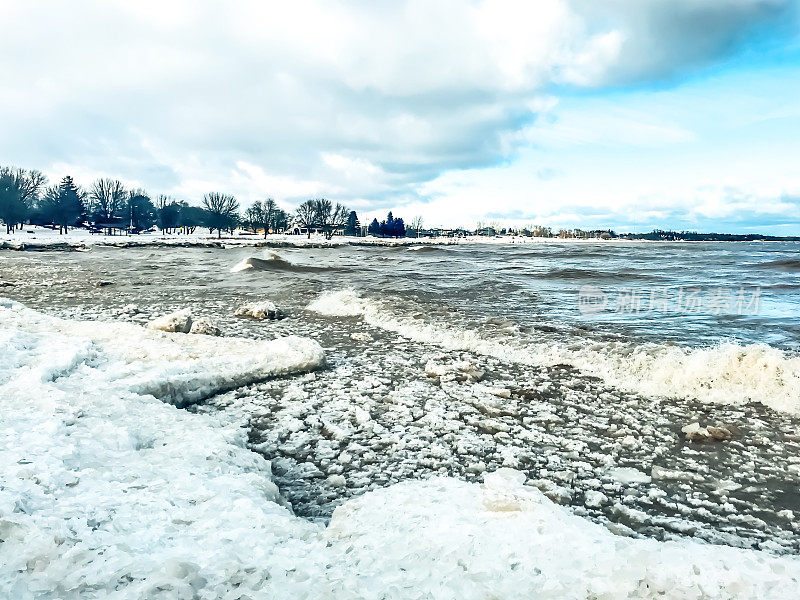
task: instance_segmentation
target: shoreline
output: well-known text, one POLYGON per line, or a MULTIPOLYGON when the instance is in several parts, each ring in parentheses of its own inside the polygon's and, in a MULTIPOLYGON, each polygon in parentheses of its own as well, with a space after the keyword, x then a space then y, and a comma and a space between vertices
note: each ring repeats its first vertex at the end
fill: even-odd
POLYGON ((220 238, 204 233, 172 235, 160 234, 142 234, 135 236, 112 236, 92 234, 82 229, 61 235, 50 229, 38 229, 11 233, 0 232, 0 250, 21 251, 87 251, 94 247, 107 248, 139 248, 143 247, 210 248, 329 248, 350 246, 363 247, 393 247, 479 245, 518 245, 575 243, 582 244, 689 243, 754 243, 787 242, 782 240, 665 240, 535 237, 513 236, 486 236, 415 238, 389 238, 336 236, 330 240, 318 235, 310 237, 286 234, 271 234, 266 238, 259 236, 225 236, 220 238))

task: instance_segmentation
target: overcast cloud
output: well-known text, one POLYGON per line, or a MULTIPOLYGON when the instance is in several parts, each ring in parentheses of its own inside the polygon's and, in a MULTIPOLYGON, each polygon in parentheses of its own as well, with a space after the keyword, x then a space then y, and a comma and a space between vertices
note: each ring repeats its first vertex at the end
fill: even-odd
MULTIPOLYGON (((703 148, 706 153, 730 143, 692 120, 693 104, 674 100, 676 91, 708 80, 722 103, 729 93, 712 69, 726 64, 734 83, 741 73, 730 65, 742 56, 742 71, 759 73, 765 66, 752 63, 752 49, 796 48, 797 4, 786 0, 609 0, 343 2, 78 2, 0 0, 0 163, 39 168, 55 179, 69 173, 85 185, 101 174, 194 202, 210 189, 235 193, 244 205, 270 194, 287 206, 307 197, 322 195, 345 202, 366 215, 389 208, 423 214, 429 223, 470 225, 483 216, 512 221, 536 219, 555 225, 604 224, 623 227, 632 202, 653 222, 711 224, 722 214, 737 227, 791 227, 793 221, 776 223, 774 215, 794 206, 800 187, 790 174, 766 187, 716 166, 701 177, 676 164, 670 179, 680 178, 680 194, 621 185, 631 173, 626 149, 649 149, 655 160, 643 166, 661 183, 662 149, 703 148), (591 164, 592 152, 616 177, 616 185, 574 165, 591 164), (664 103, 640 107, 644 93, 669 96, 664 103), (698 193, 719 211, 697 211, 698 193), (501 200, 487 207, 487 193, 501 200)), ((779 110, 785 103, 780 88, 775 103, 752 110, 779 110)), ((798 115, 789 110, 789 130, 800 129, 798 115)))

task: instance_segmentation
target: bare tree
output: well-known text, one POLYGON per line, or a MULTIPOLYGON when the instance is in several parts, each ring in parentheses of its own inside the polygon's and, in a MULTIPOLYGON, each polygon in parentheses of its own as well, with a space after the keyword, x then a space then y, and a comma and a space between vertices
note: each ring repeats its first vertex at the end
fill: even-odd
POLYGON ((101 178, 94 182, 90 192, 91 210, 95 217, 107 221, 119 216, 126 204, 128 199, 128 193, 121 181, 108 178, 101 178))
POLYGON ((263 216, 263 207, 260 201, 256 200, 245 212, 245 218, 253 232, 256 232, 258 226, 263 224, 264 217, 263 216))
POLYGON ((40 192, 46 182, 46 178, 41 172, 33 170, 29 171, 22 169, 14 169, 3 167, 0 171, 0 219, 5 223, 8 232, 12 232, 17 225, 23 222, 29 216, 34 205, 39 199, 40 192))
POLYGON ((238 220, 238 215, 239 205, 234 196, 217 192, 212 192, 205 195, 203 199, 203 206, 207 213, 209 231, 212 232, 215 228, 218 232, 218 237, 221 238, 221 231, 224 229, 232 229, 238 220))
POLYGON ((423 217, 418 215, 412 218, 408 227, 416 232, 416 237, 419 238, 420 234, 420 230, 422 229, 423 223, 423 217))
POLYGON ((299 224, 303 227, 307 229, 308 237, 310 239, 311 230, 316 224, 317 213, 316 200, 306 200, 297 207, 296 212, 296 217, 299 224))

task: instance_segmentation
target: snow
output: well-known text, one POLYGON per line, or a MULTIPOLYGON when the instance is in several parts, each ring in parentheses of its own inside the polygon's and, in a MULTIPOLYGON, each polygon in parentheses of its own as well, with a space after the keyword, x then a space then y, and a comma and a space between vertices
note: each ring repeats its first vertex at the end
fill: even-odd
MULTIPOLYGON (((255 246, 322 247, 353 245, 388 246, 408 246, 413 249, 428 246, 437 246, 461 244, 501 245, 512 244, 548 244, 577 243, 581 244, 612 243, 649 243, 642 241, 616 240, 611 241, 510 236, 469 236, 462 238, 441 237, 429 238, 390 238, 335 236, 330 239, 315 233, 309 239, 306 235, 270 234, 266 237, 239 230, 221 237, 199 228, 191 234, 151 232, 134 235, 116 235, 92 234, 87 229, 71 228, 67 234, 60 235, 58 231, 43 227, 27 225, 11 234, 0 230, 0 249, 25 250, 50 249, 67 250, 87 250, 94 246, 128 247, 153 245, 174 246, 250 247, 255 246)), ((243 264, 241 271, 251 268, 243 264)))
MULTIPOLYGON (((549 501, 518 472, 506 468, 486 474, 483 486, 447 478, 403 482, 350 500, 336 510, 327 529, 291 515, 273 483, 268 463, 245 448, 246 430, 224 424, 220 418, 183 411, 142 390, 124 373, 181 378, 192 365, 224 388, 231 364, 220 357, 232 352, 241 369, 246 355, 253 370, 258 347, 243 340, 212 339, 95 322, 72 323, 42 315, 6 300, 0 301, 0 536, 0 597, 22 600, 42 599, 317 598, 531 598, 794 599, 800 582, 800 559, 726 547, 619 537, 549 501)), ((269 350, 274 373, 301 370, 315 364, 289 345, 269 350)))
MULTIPOLYGON (((65 353, 63 371, 67 372, 82 361, 98 360, 98 356, 112 355, 115 359, 106 366, 106 373, 133 392, 152 395, 162 400, 181 406, 202 400, 216 393, 279 375, 308 371, 320 367, 324 362, 324 353, 318 343, 310 339, 290 336, 269 341, 257 341, 238 338, 223 338, 156 331, 125 323, 67 321, 43 315, 12 301, 0 299, 0 323, 4 329, 39 335, 68 336, 84 351, 74 358, 65 353)), ((43 378, 59 376, 58 372, 43 374, 43 378)))

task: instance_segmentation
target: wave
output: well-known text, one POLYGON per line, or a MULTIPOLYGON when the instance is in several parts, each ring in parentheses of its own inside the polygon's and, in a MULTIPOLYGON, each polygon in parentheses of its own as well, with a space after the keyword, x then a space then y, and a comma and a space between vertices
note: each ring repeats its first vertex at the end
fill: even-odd
POLYGON ((307 272, 317 272, 335 270, 340 270, 336 267, 325 267, 301 265, 296 264, 284 259, 276 253, 270 251, 268 258, 264 259, 255 257, 247 257, 235 265, 230 270, 231 274, 244 271, 276 271, 300 273, 307 272))
POLYGON ((791 271, 800 271, 800 259, 780 259, 782 260, 777 260, 760 263, 753 265, 753 266, 765 268, 772 268, 791 271))
POLYGON ((324 293, 306 308, 319 314, 336 317, 360 317, 369 325, 393 332, 413 341, 435 345, 448 350, 468 351, 520 364, 542 366, 568 364, 588 374, 597 376, 617 388, 649 396, 684 398, 723 404, 737 404, 760 402, 778 411, 800 414, 800 358, 764 344, 723 343, 705 348, 689 348, 657 343, 636 344, 619 341, 597 341, 584 338, 561 341, 545 341, 518 336, 495 339, 488 338, 485 332, 437 323, 399 314, 386 303, 361 297, 351 289, 324 293))
POLYGON ((654 276, 631 269, 623 269, 619 271, 609 271, 575 268, 556 268, 537 275, 542 278, 572 280, 589 280, 626 281, 634 279, 652 279, 654 276))
POLYGON ((451 250, 443 246, 437 245, 416 245, 414 246, 410 246, 406 249, 409 251, 419 253, 430 253, 447 252, 451 250))

